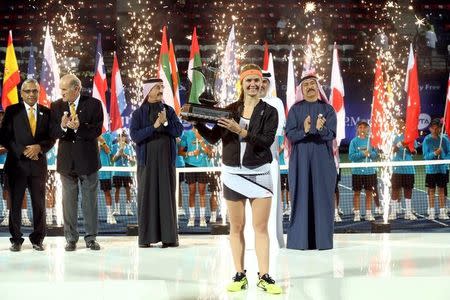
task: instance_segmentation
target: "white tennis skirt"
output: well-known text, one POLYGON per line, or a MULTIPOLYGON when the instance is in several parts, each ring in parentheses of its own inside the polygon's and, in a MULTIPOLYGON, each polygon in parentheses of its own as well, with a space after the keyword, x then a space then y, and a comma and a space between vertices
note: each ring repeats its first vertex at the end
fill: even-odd
POLYGON ((273 190, 270 164, 266 164, 256 168, 252 169, 244 167, 232 167, 224 165, 222 169, 223 195, 226 200, 237 200, 273 197, 272 189, 273 190))

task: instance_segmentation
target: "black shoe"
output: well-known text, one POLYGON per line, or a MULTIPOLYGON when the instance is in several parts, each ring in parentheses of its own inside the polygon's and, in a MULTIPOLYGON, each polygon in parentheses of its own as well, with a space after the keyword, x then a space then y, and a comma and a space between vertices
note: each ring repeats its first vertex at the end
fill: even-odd
POLYGON ((32 243, 32 246, 34 250, 39 251, 44 251, 45 249, 42 243, 36 243, 38 244, 32 243))
POLYGON ((65 247, 65 251, 75 251, 76 249, 76 242, 67 242, 66 246, 65 247))
POLYGON ((174 247, 178 247, 179 246, 179 242, 177 241, 178 242, 170 243, 162 243, 162 248, 174 247))
POLYGON ((151 244, 139 244, 139 248, 150 248, 151 246, 151 244))
POLYGON ((21 251, 21 244, 17 243, 12 243, 12 244, 9 249, 11 249, 9 250, 13 252, 17 252, 21 251))
POLYGON ((100 246, 95 240, 91 240, 86 243, 86 248, 90 248, 92 250, 100 250, 100 246))

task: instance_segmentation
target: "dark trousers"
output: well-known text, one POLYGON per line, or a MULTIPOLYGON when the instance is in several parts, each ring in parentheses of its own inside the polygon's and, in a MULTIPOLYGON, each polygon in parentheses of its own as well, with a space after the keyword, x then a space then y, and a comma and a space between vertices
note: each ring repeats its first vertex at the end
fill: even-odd
POLYGON ((78 221, 78 209, 79 181, 81 186, 82 209, 84 220, 84 225, 86 234, 84 238, 86 242, 93 240, 95 240, 98 232, 98 206, 97 201, 98 177, 98 172, 87 175, 74 175, 60 174, 60 177, 62 185, 62 199, 63 209, 64 231, 65 238, 69 242, 77 242, 79 238, 79 234, 77 229, 78 221))
POLYGON ((22 237, 23 235, 21 231, 21 208, 26 188, 28 188, 30 194, 32 207, 34 231, 30 234, 29 238, 32 243, 37 244, 42 243, 43 240, 46 234, 45 195, 46 173, 42 176, 28 176, 7 174, 8 178, 8 186, 11 203, 11 207, 9 219, 9 230, 11 234, 11 242, 22 244, 24 240, 22 237))

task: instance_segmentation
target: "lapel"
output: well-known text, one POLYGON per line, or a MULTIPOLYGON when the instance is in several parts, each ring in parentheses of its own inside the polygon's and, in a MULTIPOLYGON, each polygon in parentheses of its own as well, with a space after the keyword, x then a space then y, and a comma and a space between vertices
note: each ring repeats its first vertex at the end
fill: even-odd
POLYGON ((38 132, 40 127, 42 123, 42 118, 44 117, 42 111, 41 113, 41 108, 39 104, 37 106, 37 120, 36 127, 35 138, 38 134, 38 132))
POLYGON ((76 110, 78 117, 79 118, 80 118, 80 114, 85 110, 86 98, 80 95, 80 97, 78 105, 76 109, 76 110))
MULTIPOLYGON (((84 110, 85 106, 85 102, 86 98, 84 96, 80 95, 80 97, 77 108, 76 107, 76 112, 80 117, 80 112, 81 114, 84 110)), ((70 116, 70 107, 69 102, 63 101, 63 112, 66 111, 67 111, 70 116)))

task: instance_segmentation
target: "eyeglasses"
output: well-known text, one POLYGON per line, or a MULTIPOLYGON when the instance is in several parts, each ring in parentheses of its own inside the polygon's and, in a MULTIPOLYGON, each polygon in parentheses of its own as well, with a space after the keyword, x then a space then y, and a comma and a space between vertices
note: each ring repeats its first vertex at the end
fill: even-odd
POLYGON ((32 94, 36 94, 40 91, 37 89, 34 89, 30 90, 23 90, 21 91, 27 94, 34 93, 32 94))

